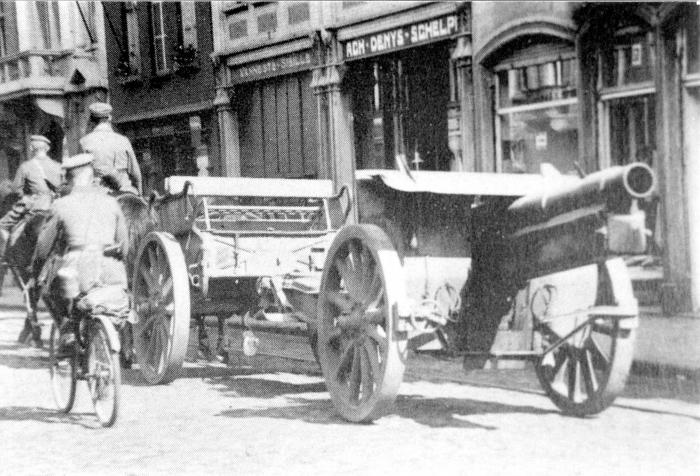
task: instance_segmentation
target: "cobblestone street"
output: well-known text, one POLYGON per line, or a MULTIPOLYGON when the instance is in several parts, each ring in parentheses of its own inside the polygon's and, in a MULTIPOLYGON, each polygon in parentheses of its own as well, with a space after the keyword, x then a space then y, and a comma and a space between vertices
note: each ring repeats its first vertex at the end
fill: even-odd
MULTIPOLYGON (((581 419, 562 416, 540 391, 532 370, 464 373, 458 360, 441 360, 428 356, 412 357, 393 413, 371 425, 347 424, 335 415, 315 364, 268 359, 252 367, 189 361, 182 378, 167 386, 146 387, 137 370, 126 371, 122 388, 122 411, 114 429, 102 429, 94 417, 86 388, 79 386, 77 407, 68 416, 55 413, 50 392, 46 351, 21 347, 13 343, 22 323, 21 307, 6 296, 17 296, 15 290, 6 288, 0 304, 0 437, 3 474, 487 474, 696 474, 700 463, 700 411, 697 382, 672 375, 662 379, 634 375, 623 398, 597 418, 581 419)), ((48 320, 43 316, 44 336, 48 336, 48 320)))

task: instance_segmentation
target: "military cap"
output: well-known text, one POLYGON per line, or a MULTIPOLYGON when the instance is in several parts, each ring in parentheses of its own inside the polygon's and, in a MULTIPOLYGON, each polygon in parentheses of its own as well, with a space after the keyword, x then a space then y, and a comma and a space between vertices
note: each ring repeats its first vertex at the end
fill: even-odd
POLYGON ((64 159, 61 165, 62 168, 67 170, 87 165, 92 163, 94 159, 93 154, 89 153, 81 153, 64 159))
POLYGON ((111 105, 107 103, 101 102, 97 102, 89 105, 89 110, 92 117, 97 118, 105 118, 109 117, 113 109, 111 105))
POLYGON ((43 142, 47 144, 48 146, 51 143, 49 139, 42 135, 31 135, 30 137, 30 141, 33 142, 43 142))

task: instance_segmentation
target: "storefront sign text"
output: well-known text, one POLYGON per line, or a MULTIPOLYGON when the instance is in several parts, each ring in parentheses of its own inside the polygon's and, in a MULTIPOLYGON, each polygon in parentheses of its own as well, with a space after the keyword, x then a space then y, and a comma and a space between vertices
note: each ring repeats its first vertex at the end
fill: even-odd
POLYGON ((422 22, 387 31, 362 37, 344 42, 345 59, 355 59, 380 53, 388 52, 406 47, 430 42, 449 37, 458 32, 458 19, 456 14, 422 22))
POLYGON ((311 53, 307 51, 292 54, 285 56, 273 58, 258 62, 240 66, 232 66, 231 71, 231 81, 233 84, 253 81, 269 77, 287 74, 305 69, 311 65, 311 53))

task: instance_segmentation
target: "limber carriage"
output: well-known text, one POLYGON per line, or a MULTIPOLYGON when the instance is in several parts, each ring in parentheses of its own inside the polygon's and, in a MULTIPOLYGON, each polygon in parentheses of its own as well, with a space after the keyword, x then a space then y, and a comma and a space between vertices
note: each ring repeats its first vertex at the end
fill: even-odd
POLYGON ((330 181, 178 177, 168 178, 169 194, 156 204, 160 227, 142 242, 134 271, 134 297, 138 320, 135 329, 137 355, 145 377, 155 384, 175 379, 186 352, 190 316, 235 314, 234 319, 296 320, 310 333, 334 407, 349 421, 371 421, 387 411, 396 397, 410 348, 437 348, 462 354, 472 363, 531 359, 545 392, 562 411, 580 416, 597 413, 608 407, 623 388, 631 363, 638 311, 627 269, 619 254, 644 252, 646 228, 636 202, 651 195, 654 187, 654 174, 644 164, 632 164, 577 178, 550 172, 545 175, 358 170, 354 196, 333 193, 330 181), (352 207, 359 223, 346 223, 352 207))

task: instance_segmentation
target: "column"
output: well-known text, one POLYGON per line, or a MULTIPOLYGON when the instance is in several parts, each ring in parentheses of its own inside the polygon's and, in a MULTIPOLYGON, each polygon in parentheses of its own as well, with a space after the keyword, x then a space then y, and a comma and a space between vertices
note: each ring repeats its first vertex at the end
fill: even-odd
POLYGON ((239 140, 239 133, 237 113, 232 106, 232 90, 225 88, 218 88, 214 102, 218 118, 220 157, 221 162, 222 176, 237 177, 241 175, 241 164, 239 140))
POLYGON ((355 160, 353 123, 351 105, 349 96, 342 88, 342 81, 344 70, 344 65, 333 65, 316 69, 313 74, 312 87, 317 98, 319 121, 320 154, 319 177, 333 180, 336 191, 345 185, 350 189, 351 193, 355 196, 354 182, 355 160))
POLYGON ((470 37, 466 36, 462 36, 457 39, 452 55, 452 59, 455 63, 456 69, 456 80, 459 97, 459 109, 461 160, 460 171, 472 172, 477 170, 475 161, 474 106, 474 93, 472 69, 472 46, 470 37))

